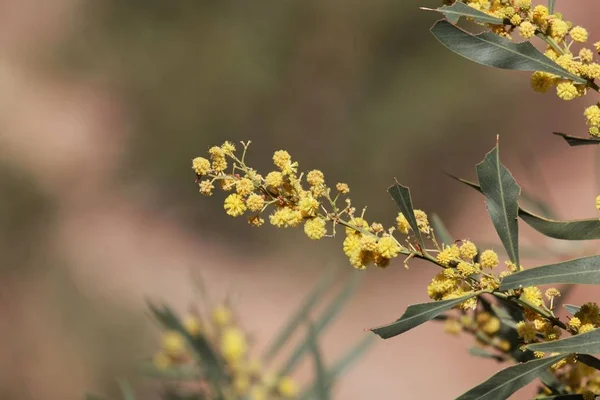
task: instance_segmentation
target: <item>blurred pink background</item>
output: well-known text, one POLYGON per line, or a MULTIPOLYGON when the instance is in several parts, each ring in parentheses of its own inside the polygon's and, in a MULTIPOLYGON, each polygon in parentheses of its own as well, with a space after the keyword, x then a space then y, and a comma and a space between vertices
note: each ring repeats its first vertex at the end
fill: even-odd
MULTIPOLYGON (((369 205, 367 217, 389 224, 397 212, 385 189, 395 178, 411 187, 416 207, 440 214, 456 237, 497 244, 482 198, 446 178, 442 170, 473 179, 474 166, 501 136, 503 159, 526 190, 552 187, 547 197, 565 219, 595 216, 595 148, 571 148, 549 133, 555 130, 584 135, 583 110, 593 95, 568 103, 530 91, 527 74, 488 69, 459 58, 438 44, 427 31, 438 15, 418 10, 418 6, 436 6, 435 2, 377 0, 325 1, 165 1, 5 0, 0 2, 0 179, 5 190, 0 202, 1 255, 0 386, 0 399, 77 399, 87 390, 117 394, 116 377, 129 376, 142 393, 152 393, 149 382, 135 376, 135 362, 153 351, 158 333, 147 317, 144 298, 161 299, 182 312, 195 297, 192 275, 200 272, 215 300, 235 291, 245 327, 256 335, 258 349, 264 346, 329 264, 345 265, 340 238, 309 243, 300 230, 255 229, 222 213, 222 196, 200 197, 189 161, 222 141, 252 140, 249 157, 258 168, 266 169, 273 150, 288 149, 304 169, 323 169, 330 182, 348 181, 355 206, 369 205)), ((444 336, 441 324, 430 323, 395 339, 379 343, 342 379, 336 391, 336 399, 454 398, 501 368, 499 364, 469 357, 470 338, 444 336)), ((427 300, 425 288, 436 269, 415 261, 407 272, 399 260, 386 270, 365 270, 365 284, 321 342, 329 362, 369 329, 399 317, 407 305, 427 300)), ((570 19, 589 28, 591 38, 600 38, 600 30, 591 18, 600 10, 596 1, 560 2, 556 6, 570 19)), ((523 243, 543 244, 541 237, 522 227, 523 243)), ((594 300, 592 293, 581 290, 569 302, 594 300)), ((307 363, 300 379, 310 378, 307 363)))

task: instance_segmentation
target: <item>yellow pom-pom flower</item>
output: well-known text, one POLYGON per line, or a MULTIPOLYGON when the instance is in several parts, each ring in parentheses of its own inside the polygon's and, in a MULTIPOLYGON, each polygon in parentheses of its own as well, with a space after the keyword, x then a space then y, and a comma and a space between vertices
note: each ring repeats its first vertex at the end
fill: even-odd
POLYGON ((523 339, 524 342, 527 343, 534 341, 536 337, 536 331, 534 326, 532 322, 526 321, 521 321, 516 324, 517 333, 519 337, 523 339))
POLYGON ((297 396, 299 392, 297 383, 291 378, 286 376, 281 378, 278 382, 277 389, 280 395, 285 398, 293 398, 297 396))
POLYGON ((575 26, 577 27, 572 28, 570 32, 569 33, 572 39, 576 42, 578 42, 583 43, 587 41, 588 37, 588 33, 586 29, 580 26, 575 26))
POLYGON ((276 166, 283 170, 284 169, 291 163, 291 157, 289 153, 287 151, 283 150, 279 150, 274 153, 273 157, 273 161, 276 166))
POLYGON ((556 79, 554 75, 544 72, 537 71, 532 74, 531 79, 531 86, 533 90, 537 92, 544 93, 554 86, 556 79))
POLYGON ((522 294, 521 296, 530 303, 536 306, 541 306, 543 303, 542 293, 540 289, 538 287, 532 286, 533 287, 529 287, 523 288, 522 294))
POLYGON ((322 171, 318 170, 311 170, 307 175, 306 179, 308 183, 312 186, 319 186, 324 184, 324 175, 322 171))
POLYGON ((236 182, 236 190, 239 195, 244 197, 247 196, 254 191, 254 185, 252 181, 250 179, 246 178, 242 178, 236 182))
POLYGON ((233 217, 241 216, 246 210, 246 206, 243 199, 240 195, 234 193, 228 196, 225 200, 224 204, 224 208, 227 214, 233 217))
POLYGON ((460 257, 461 257, 466 260, 472 260, 477 254, 477 249, 474 243, 470 242, 472 241, 465 240, 460 247, 460 257))
POLYGON ((221 349, 223 356, 227 361, 232 362, 238 361, 246 355, 247 349, 247 344, 244 332, 237 328, 233 327, 229 327, 224 330, 221 339, 221 349))
POLYGON ((520 36, 521 36, 526 39, 528 39, 532 38, 535 34, 537 28, 535 25, 528 21, 523 21, 519 26, 518 32, 520 36))
POLYGON ((430 227, 427 214, 423 211, 417 209, 413 211, 416 219, 418 228, 422 233, 429 234, 430 232, 430 227))
POLYGON ((582 324, 581 320, 577 317, 574 317, 569 320, 568 325, 572 328, 576 330, 578 330, 582 324))
POLYGON ((556 87, 558 97, 562 99, 567 101, 572 100, 582 95, 575 85, 570 81, 564 81, 560 83, 556 87))
POLYGON ((172 361, 171 357, 164 352, 159 352, 153 356, 153 364, 157 369, 161 370, 165 370, 171 366, 172 362, 172 361))
POLYGON ((586 118, 588 125, 593 126, 600 126, 600 108, 597 104, 586 108, 584 112, 584 115, 586 118))
POLYGON ((339 192, 343 194, 348 194, 350 191, 348 184, 339 182, 339 183, 336 184, 336 190, 339 192))
POLYGON ((176 331, 166 331, 162 337, 162 348, 167 355, 171 357, 178 357, 182 355, 185 351, 187 342, 183 335, 176 331))
POLYGON ((301 197, 298 203, 298 207, 302 213, 306 217, 316 217, 319 207, 319 201, 314 198, 310 193, 301 197))
POLYGON ((246 200, 246 205, 249 210, 254 211, 261 211, 264 206, 264 200, 263 196, 253 193, 246 200))
POLYGON ((214 188, 214 186, 211 181, 207 180, 202 180, 199 185, 199 189, 200 193, 206 196, 211 196, 214 188))
POLYGON ((214 307, 212 311, 212 319, 215 324, 219 327, 223 327, 230 324, 233 316, 230 308, 224 305, 219 305, 214 307))
POLYGON ((579 329, 579 333, 586 333, 591 331, 595 329, 595 326, 591 323, 587 323, 582 325, 581 325, 579 329))
POLYGON ((390 259, 396 257, 400 251, 400 247, 397 242, 393 237, 389 236, 381 237, 377 243, 377 251, 382 257, 390 259))
POLYGON ((324 219, 318 217, 311 219, 307 220, 304 225, 304 231, 307 236, 311 239, 316 240, 320 239, 324 237, 326 233, 326 223, 324 219))
POLYGON ((195 172, 197 175, 201 176, 205 175, 210 171, 211 167, 210 161, 208 159, 201 157, 197 157, 192 160, 192 168, 195 172))
POLYGON ((569 29, 569 25, 564 21, 559 19, 553 19, 550 24, 550 36, 556 40, 558 41, 562 41, 562 40, 566 35, 569 29))
POLYGON ((192 336, 197 336, 201 333, 202 329, 202 326, 200 321, 196 316, 192 315, 187 315, 183 320, 183 325, 187 333, 192 336))
POLYGON ((497 253, 492 250, 486 250, 481 253, 480 258, 480 264, 482 268, 487 268, 491 269, 496 267, 499 263, 499 261, 497 253))
POLYGON ((403 214, 404 213, 399 213, 396 219, 397 227, 400 233, 407 234, 409 230, 410 226, 406 218, 403 214))

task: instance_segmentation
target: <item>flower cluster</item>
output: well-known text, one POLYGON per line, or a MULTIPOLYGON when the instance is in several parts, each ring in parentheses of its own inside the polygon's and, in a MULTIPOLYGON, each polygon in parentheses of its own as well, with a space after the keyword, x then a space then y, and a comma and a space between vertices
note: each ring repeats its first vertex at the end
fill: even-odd
MULTIPOLYGON (((228 306, 218 305, 211 310, 211 316, 204 318, 198 314, 189 314, 183 320, 183 324, 187 333, 193 338, 201 336, 209 341, 226 365, 228 386, 221 388, 227 399, 267 400, 272 399, 292 399, 298 396, 298 386, 295 380, 288 376, 279 377, 272 373, 264 370, 259 359, 250 357, 249 346, 247 335, 237 323, 232 311, 228 306)), ((179 332, 171 330, 163 332, 161 343, 161 350, 156 353, 153 360, 155 366, 161 370, 166 370, 172 367, 193 366, 197 362, 194 358, 187 339, 179 332)))
MULTIPOLYGON (((249 143, 242 143, 244 150, 242 156, 237 158, 235 146, 226 141, 222 146, 216 146, 209 149, 209 158, 198 157, 192 160, 192 168, 196 174, 201 194, 212 195, 216 183, 225 191, 234 191, 224 199, 224 208, 227 214, 233 217, 238 217, 248 213, 248 222, 254 226, 262 226, 267 218, 272 226, 280 228, 296 227, 302 225, 305 233, 310 239, 317 240, 327 236, 335 236, 337 226, 342 225, 345 231, 343 250, 355 268, 362 269, 371 264, 381 267, 387 266, 390 260, 396 257, 401 253, 409 255, 410 251, 393 236, 395 229, 408 236, 410 228, 403 215, 398 215, 397 226, 386 229, 378 222, 368 223, 363 212, 359 217, 348 196, 350 189, 346 183, 337 183, 334 188, 327 185, 324 174, 319 170, 311 170, 305 173, 298 172, 299 164, 293 160, 286 150, 277 150, 272 157, 275 169, 263 176, 246 164, 245 156, 249 143), (230 172, 226 171, 228 164, 232 164, 230 172)), ((419 224, 419 230, 426 234, 432 233, 425 213, 416 209, 415 214, 419 224)))
MULTIPOLYGON (((585 83, 565 79, 547 72, 538 71, 533 73, 531 79, 531 87, 538 92, 546 92, 554 87, 558 97, 564 100, 571 100, 585 95, 588 89, 600 90, 593 80, 600 78, 600 64, 593 59, 600 53, 600 42, 595 42, 592 47, 584 45, 588 40, 588 33, 586 29, 580 26, 575 26, 571 21, 565 20, 561 13, 555 12, 551 14, 548 8, 543 5, 532 6, 531 0, 461 0, 466 4, 473 8, 502 19, 503 25, 485 24, 497 35, 510 39, 515 31, 523 39, 528 40, 536 36, 545 41, 547 45, 545 55, 569 72, 582 78, 585 83), (580 47, 576 51, 576 43, 580 47)), ((596 103, 585 109, 584 115, 587 122, 589 132, 592 136, 600 137, 600 104, 596 103)), ((456 1, 444 1, 450 5, 456 1)))

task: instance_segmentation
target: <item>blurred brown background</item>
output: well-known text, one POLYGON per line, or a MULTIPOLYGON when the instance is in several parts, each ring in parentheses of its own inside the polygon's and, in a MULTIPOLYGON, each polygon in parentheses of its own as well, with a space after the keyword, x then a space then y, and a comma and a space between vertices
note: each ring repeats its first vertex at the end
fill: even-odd
MULTIPOLYGON (((115 377, 135 377, 135 361, 151 353, 158 333, 146 316, 143 297, 165 300, 181 311, 194 299, 192 272, 202 274, 216 300, 235 290, 246 329, 255 333, 258 347, 264 346, 328 264, 345 264, 339 239, 308 242, 300 230, 279 231, 267 226, 256 230, 223 214, 221 194, 205 199, 198 194, 189 160, 223 141, 253 140, 249 157, 258 168, 267 169, 272 151, 287 148, 304 169, 322 168, 330 182, 348 181, 355 205, 368 205, 368 217, 390 223, 396 212, 385 191, 395 178, 411 187, 416 207, 440 213, 457 237, 497 243, 481 198, 443 176, 443 170, 474 178, 473 167, 501 134, 504 160, 524 187, 536 190, 542 182, 553 187, 548 200, 559 207, 564 218, 595 216, 594 154, 592 148, 571 149, 549 133, 553 130, 584 133, 582 109, 591 99, 562 103, 552 95, 541 96, 528 90, 528 74, 485 69, 457 57, 439 45, 427 31, 438 15, 418 10, 418 6, 437 6, 436 1, 364 0, 165 1, 1 0, 0 5, 0 181, 4 190, 0 200, 0 276, 0 399, 77 399, 87 389, 116 395, 115 377)), ((378 344, 339 384, 336 399, 453 398, 501 367, 466 355, 471 339, 444 336, 440 325, 429 324, 398 338, 378 344)), ((425 288, 435 268, 415 261, 407 272, 399 260, 386 270, 366 270, 366 282, 345 313, 322 340, 327 360, 332 360, 370 328, 398 317, 408 304, 427 300, 425 288)), ((591 0, 557 5, 573 20, 588 27, 592 38, 600 36, 590 17, 600 6, 591 0)), ((143 394, 148 382, 132 379, 143 394)), ((522 228, 533 244, 541 241, 522 228)))

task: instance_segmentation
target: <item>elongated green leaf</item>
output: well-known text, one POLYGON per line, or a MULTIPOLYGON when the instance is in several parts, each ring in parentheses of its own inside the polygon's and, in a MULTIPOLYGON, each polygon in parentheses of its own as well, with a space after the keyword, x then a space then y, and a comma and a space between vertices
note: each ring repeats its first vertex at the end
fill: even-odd
POLYGON ((550 15, 554 14, 555 2, 555 0, 548 0, 548 7, 549 13, 550 15))
POLYGON ((502 355, 495 354, 487 350, 480 347, 472 347, 469 349, 469 353, 474 356, 478 357, 491 359, 495 360, 499 362, 505 361, 505 359, 502 355))
POLYGON ((433 213, 431 216, 431 224, 438 239, 443 243, 447 245, 450 245, 455 242, 452 236, 447 229, 445 225, 441 219, 437 214, 433 213))
POLYGON ((539 285, 560 283, 569 284, 600 284, 600 256, 589 256, 549 265, 538 267, 515 273, 504 278, 501 284, 500 290, 506 290, 539 285))
POLYGON ((417 326, 434 318, 444 312, 472 297, 476 296, 479 293, 475 292, 459 298, 439 301, 435 302, 418 304, 409 306, 403 315, 395 322, 370 330, 382 338, 387 339, 401 334, 417 326))
POLYGON ((417 240, 423 251, 425 251, 425 247, 423 239, 419 230, 417 222, 415 217, 409 188, 401 185, 397 181, 394 185, 389 187, 388 191, 398 208, 404 215, 413 231, 414 235, 416 236, 417 240))
POLYGON ((466 17, 477 22, 493 24, 499 25, 503 24, 503 20, 499 18, 495 17, 473 8, 461 2, 457 2, 449 6, 443 6, 436 9, 432 9, 424 7, 421 7, 422 10, 431 11, 436 11, 441 13, 445 16, 447 20, 454 24, 456 24, 461 17, 466 17))
POLYGON ((470 34, 446 21, 437 21, 430 31, 448 49, 476 63, 499 68, 526 71, 541 71, 551 73, 578 83, 586 84, 586 80, 569 72, 542 54, 529 42, 515 43, 490 32, 486 32, 476 35, 470 34))
POLYGON ((595 329, 589 332, 579 334, 555 341, 531 344, 524 347, 532 351, 537 351, 563 353, 600 354, 600 329, 595 329))
MULTIPOLYGON (((344 286, 340 292, 322 313, 316 321, 314 328, 317 335, 321 333, 324 329, 332 323, 346 304, 351 298, 359 283, 363 274, 359 273, 353 273, 352 276, 344 286)), ((291 374, 295 369, 309 348, 309 343, 305 340, 298 345, 279 372, 278 376, 286 376, 291 374)))
POLYGON ((535 397, 534 400, 564 400, 583 400, 584 398, 582 394, 558 394, 560 395, 547 396, 539 397, 535 397))
MULTIPOLYGON (((346 353, 333 363, 333 365, 327 373, 327 377, 328 387, 331 389, 337 379, 361 357, 375 342, 375 337, 371 335, 367 335, 361 339, 349 350, 346 353)), ((315 384, 313 384, 301 394, 300 399, 305 400, 314 398, 314 393, 316 389, 315 384)))
POLYGON ((572 315, 576 314, 580 309, 582 307, 578 306, 569 304, 565 304, 563 307, 572 315))
POLYGON ((509 257, 516 265, 520 265, 518 249, 518 200, 521 189, 514 179, 512 175, 501 163, 499 157, 499 149, 496 147, 487 154, 482 162, 477 165, 477 173, 482 193, 486 196, 486 204, 491 218, 495 228, 507 252, 509 257))
POLYGON ((530 383, 549 367, 566 356, 564 355, 557 355, 551 357, 532 360, 525 363, 515 365, 507 368, 497 373, 486 381, 470 390, 456 399, 458 400, 482 400, 487 399, 492 400, 509 398, 515 392, 530 383))
MULTIPOLYGON (((542 217, 520 207, 518 215, 521 219, 534 229, 548 237, 564 240, 593 240, 600 239, 600 218, 591 219, 564 221, 553 220, 542 217)), ((449 175, 455 179, 481 192, 479 185, 464 179, 449 175)))
POLYGON ((120 388, 123 399, 124 400, 136 400, 136 396, 134 391, 132 387, 128 381, 123 379, 120 379, 118 383, 120 388))
POLYGON ((328 400, 330 396, 328 387, 327 376, 317 341, 317 335, 313 325, 309 323, 309 332, 307 342, 310 350, 313 356, 315 376, 315 395, 317 400, 328 400))
POLYGON ((580 354, 577 356, 577 360, 597 370, 600 370, 600 359, 588 354, 580 354))
POLYGON ((305 298, 302 304, 290 318, 286 324, 281 329, 264 353, 263 360, 266 363, 270 362, 277 354, 287 341, 300 325, 303 322, 307 319, 310 313, 323 297, 326 294, 330 292, 335 276, 335 270, 331 267, 322 277, 317 284, 305 298))
POLYGON ((571 146, 594 145, 600 145, 600 139, 596 138, 582 137, 573 136, 566 134, 558 132, 553 132, 555 135, 563 137, 567 143, 571 146))

